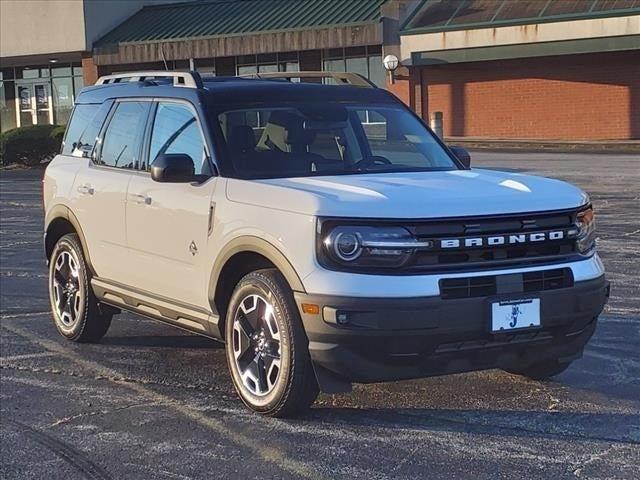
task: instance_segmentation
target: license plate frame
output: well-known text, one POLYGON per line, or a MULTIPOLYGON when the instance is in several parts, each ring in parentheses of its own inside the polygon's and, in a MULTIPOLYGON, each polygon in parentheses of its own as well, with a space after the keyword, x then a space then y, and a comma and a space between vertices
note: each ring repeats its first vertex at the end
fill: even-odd
POLYGON ((541 300, 537 297, 526 297, 524 298, 495 299, 490 302, 490 331, 494 334, 507 333, 517 331, 537 329, 542 328, 541 310, 540 306, 541 300))

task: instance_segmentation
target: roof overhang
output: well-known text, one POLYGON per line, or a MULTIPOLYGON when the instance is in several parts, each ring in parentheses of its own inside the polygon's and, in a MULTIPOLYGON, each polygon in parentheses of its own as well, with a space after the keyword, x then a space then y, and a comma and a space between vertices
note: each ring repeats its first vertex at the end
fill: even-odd
POLYGON ((411 65, 418 66, 439 65, 443 64, 511 59, 563 55, 634 50, 640 50, 640 35, 621 36, 545 42, 516 44, 494 46, 418 52, 411 52, 411 65))
POLYGON ((602 51, 627 50, 637 48, 640 35, 640 15, 623 16, 536 24, 501 26, 494 28, 433 32, 401 36, 402 63, 406 65, 465 62, 536 56, 556 55, 602 51))
POLYGON ((230 56, 284 52, 371 45, 382 44, 382 28, 380 22, 362 24, 334 26, 321 28, 269 32, 254 34, 246 34, 176 40, 124 43, 94 48, 93 55, 96 65, 107 65, 152 62, 167 60, 176 60, 223 57, 230 56))
POLYGON ((80 62, 84 53, 79 51, 77 52, 63 52, 44 54, 13 56, 2 57, 2 67, 17 67, 41 65, 46 65, 50 63, 71 63, 80 62))

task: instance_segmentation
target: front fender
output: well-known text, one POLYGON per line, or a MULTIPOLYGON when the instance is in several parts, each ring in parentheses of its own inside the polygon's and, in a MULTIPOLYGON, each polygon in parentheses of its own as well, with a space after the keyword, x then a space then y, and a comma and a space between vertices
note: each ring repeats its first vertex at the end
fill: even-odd
POLYGON ((247 235, 234 238, 225 245, 217 256, 214 262, 210 277, 209 288, 209 302, 213 305, 221 271, 228 260, 236 254, 244 252, 250 252, 259 254, 263 256, 273 263, 280 271, 288 282, 294 292, 305 292, 303 284, 299 276, 290 262, 278 248, 266 240, 260 237, 247 235))

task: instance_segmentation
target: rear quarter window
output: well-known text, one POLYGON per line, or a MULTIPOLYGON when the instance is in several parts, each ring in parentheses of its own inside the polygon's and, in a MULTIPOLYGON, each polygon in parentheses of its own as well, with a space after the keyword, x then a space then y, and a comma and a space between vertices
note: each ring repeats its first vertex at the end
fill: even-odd
POLYGON ((77 104, 74 109, 69 123, 66 132, 62 148, 62 154, 76 156, 80 157, 85 156, 89 156, 95 147, 96 139, 98 135, 111 106, 111 102, 106 102, 102 104, 77 104))

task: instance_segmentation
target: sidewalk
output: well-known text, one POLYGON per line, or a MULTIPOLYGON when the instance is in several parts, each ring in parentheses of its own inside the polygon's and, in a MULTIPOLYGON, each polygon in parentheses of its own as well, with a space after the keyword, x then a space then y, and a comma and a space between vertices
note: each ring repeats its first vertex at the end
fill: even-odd
POLYGON ((613 140, 591 141, 547 140, 523 139, 494 139, 471 137, 445 137, 445 142, 450 145, 459 145, 471 150, 512 151, 537 152, 594 153, 640 154, 640 140, 613 140))

